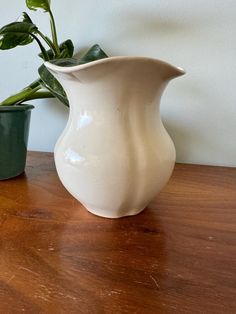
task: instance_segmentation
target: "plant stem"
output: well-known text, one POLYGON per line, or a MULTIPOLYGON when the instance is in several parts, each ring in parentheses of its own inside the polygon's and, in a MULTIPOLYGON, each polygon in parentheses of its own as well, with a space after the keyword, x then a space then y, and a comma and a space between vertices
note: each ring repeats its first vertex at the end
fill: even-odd
POLYGON ((60 52, 57 36, 56 27, 54 18, 53 14, 51 10, 49 10, 50 19, 51 29, 52 34, 53 42, 57 51, 57 52, 59 56, 60 52))
POLYGON ((37 37, 37 36, 32 33, 29 34, 37 41, 37 42, 39 46, 42 53, 43 57, 45 61, 49 61, 49 58, 47 52, 40 41, 37 37))
POLYGON ((24 89, 29 88, 33 89, 39 86, 41 86, 41 81, 42 80, 38 79, 34 81, 24 89))
POLYGON ((52 50, 54 53, 55 57, 59 56, 58 55, 58 52, 56 47, 52 41, 40 31, 38 29, 37 32, 41 37, 48 45, 52 50))
POLYGON ((34 88, 29 87, 29 86, 14 95, 10 96, 0 103, 0 106, 9 106, 22 103, 22 102, 31 98, 28 97, 30 97, 40 89, 41 89, 40 82, 37 87, 36 85, 34 88))
POLYGON ((23 100, 27 100, 42 99, 49 98, 54 98, 56 97, 49 92, 42 89, 27 97, 28 98, 23 100))

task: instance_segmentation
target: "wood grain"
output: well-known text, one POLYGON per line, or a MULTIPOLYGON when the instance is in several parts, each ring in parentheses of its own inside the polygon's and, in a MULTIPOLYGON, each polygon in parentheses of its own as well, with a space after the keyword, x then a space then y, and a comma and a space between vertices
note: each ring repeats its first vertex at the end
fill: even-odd
POLYGON ((236 237, 236 168, 230 168, 177 164, 173 175, 168 185, 156 198, 145 211, 137 216, 115 220, 104 219, 91 215, 76 201, 71 197, 58 180, 51 153, 29 153, 26 173, 15 179, 0 182, 0 313, 86 313, 90 314, 111 313, 153 314, 158 313, 236 313, 236 237))

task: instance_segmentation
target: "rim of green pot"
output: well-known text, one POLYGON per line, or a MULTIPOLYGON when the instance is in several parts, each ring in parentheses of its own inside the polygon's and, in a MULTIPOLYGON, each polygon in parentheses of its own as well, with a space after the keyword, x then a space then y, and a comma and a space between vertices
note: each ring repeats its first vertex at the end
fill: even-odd
POLYGON ((23 105, 19 105, 5 106, 0 106, 0 112, 18 111, 24 111, 33 109, 34 107, 33 105, 25 104, 21 104, 23 105))

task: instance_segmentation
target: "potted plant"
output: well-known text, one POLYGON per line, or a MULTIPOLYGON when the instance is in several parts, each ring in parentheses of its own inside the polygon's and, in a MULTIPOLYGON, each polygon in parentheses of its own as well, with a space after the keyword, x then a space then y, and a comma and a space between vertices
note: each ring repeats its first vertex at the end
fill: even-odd
MULTIPOLYGON (((64 105, 69 106, 68 100, 65 92, 61 85, 46 68, 43 64, 38 70, 39 78, 17 93, 0 102, 0 180, 11 178, 20 174, 24 171, 26 159, 28 137, 30 117, 30 112, 34 107, 30 104, 32 100, 43 98, 58 98, 64 105)), ((74 46, 71 40, 68 39, 59 44, 58 39, 55 20, 51 8, 50 0, 26 0, 26 6, 31 10, 42 10, 49 14, 51 29, 51 36, 44 35, 33 22, 27 13, 23 12, 21 16, 17 21, 4 26, 0 30, 0 50, 12 49, 16 47, 28 45, 34 42, 38 44, 40 51, 39 56, 44 61, 56 60, 64 64, 69 57, 71 63, 84 63, 107 57, 103 50, 97 45, 92 46, 87 53, 78 60, 73 59, 74 51, 74 46)))

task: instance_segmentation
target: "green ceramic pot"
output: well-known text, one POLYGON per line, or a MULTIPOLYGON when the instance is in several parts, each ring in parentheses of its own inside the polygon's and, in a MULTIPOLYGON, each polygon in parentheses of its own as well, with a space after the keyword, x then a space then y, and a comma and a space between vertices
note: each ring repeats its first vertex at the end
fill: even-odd
POLYGON ((29 127, 31 111, 34 107, 31 105, 23 104, 25 105, 11 106, 4 106, 0 107, 0 180, 8 179, 19 175, 24 172, 26 160, 28 137, 29 131, 29 127))

